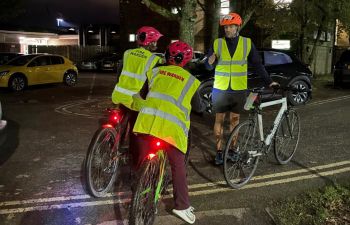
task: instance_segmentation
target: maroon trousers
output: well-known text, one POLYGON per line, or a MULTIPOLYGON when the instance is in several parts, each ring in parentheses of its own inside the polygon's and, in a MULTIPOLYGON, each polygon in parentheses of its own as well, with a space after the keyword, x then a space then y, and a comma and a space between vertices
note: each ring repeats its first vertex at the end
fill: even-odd
MULTIPOLYGON (((173 146, 161 141, 163 146, 163 144, 167 146, 163 147, 166 151, 169 162, 171 167, 173 187, 173 192, 175 204, 175 209, 180 210, 186 209, 190 206, 186 174, 185 155, 179 150, 173 146)), ((137 170, 141 165, 143 161, 148 155, 150 150, 155 149, 155 142, 156 138, 149 135, 141 134, 130 136, 130 151, 132 158, 132 166, 134 170, 137 170)))

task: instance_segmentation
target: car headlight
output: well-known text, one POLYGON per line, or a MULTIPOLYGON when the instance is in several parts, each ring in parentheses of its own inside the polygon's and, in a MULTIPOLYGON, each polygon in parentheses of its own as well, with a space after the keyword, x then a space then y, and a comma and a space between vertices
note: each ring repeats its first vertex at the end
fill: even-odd
POLYGON ((0 74, 0 76, 4 76, 8 74, 10 72, 8 71, 1 71, 0 74))

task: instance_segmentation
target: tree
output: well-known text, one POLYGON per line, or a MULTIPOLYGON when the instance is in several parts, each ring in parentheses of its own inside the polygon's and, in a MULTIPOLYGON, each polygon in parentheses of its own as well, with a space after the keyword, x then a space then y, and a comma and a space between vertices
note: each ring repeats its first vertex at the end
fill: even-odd
POLYGON ((178 14, 173 14, 170 9, 155 3, 151 0, 141 0, 142 5, 143 4, 151 10, 161 15, 167 19, 171 21, 177 21, 180 25, 179 38, 192 46, 194 45, 194 26, 197 16, 196 14, 197 0, 185 0, 179 3, 175 0, 173 1, 169 1, 169 7, 174 7, 178 10, 178 14))
POLYGON ((299 49, 300 55, 305 63, 312 64, 314 60, 316 52, 316 47, 320 41, 323 32, 334 31, 335 23, 336 19, 342 20, 344 24, 348 24, 344 27, 346 30, 350 23, 349 12, 350 14, 350 2, 347 0, 329 0, 325 1, 311 0, 294 0, 291 5, 291 11, 294 16, 295 20, 299 27, 298 33, 299 39, 299 49), (312 36, 313 40, 311 50, 311 52, 308 57, 304 56, 303 51, 304 47, 304 43, 307 36, 306 34, 309 33, 313 34, 316 30, 316 37, 312 36))

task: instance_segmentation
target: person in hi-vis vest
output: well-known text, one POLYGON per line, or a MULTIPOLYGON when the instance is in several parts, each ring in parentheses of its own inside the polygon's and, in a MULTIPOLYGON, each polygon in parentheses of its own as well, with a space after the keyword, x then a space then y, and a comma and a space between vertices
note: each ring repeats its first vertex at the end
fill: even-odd
POLYGON ((112 94, 112 100, 114 104, 118 104, 119 108, 123 110, 124 112, 129 114, 129 138, 130 148, 133 148, 134 136, 132 132, 133 127, 136 120, 139 109, 139 101, 141 98, 145 98, 147 91, 147 80, 146 73, 154 68, 159 63, 161 63, 161 58, 152 53, 157 49, 157 42, 159 38, 163 36, 157 29, 147 26, 140 27, 137 32, 137 41, 138 47, 134 49, 130 49, 124 52, 123 61, 123 67, 116 85, 112 94), (138 95, 138 99, 134 97, 138 95))
POLYGON ((180 41, 176 41, 168 46, 165 55, 167 66, 162 66, 155 68, 147 73, 149 84, 149 91, 146 98, 143 102, 133 130, 136 134, 137 152, 131 151, 132 159, 132 169, 137 170, 148 153, 155 141, 160 139, 166 145, 165 147, 171 168, 172 174, 173 191, 175 206, 172 212, 187 222, 191 224, 195 222, 194 208, 190 205, 186 178, 185 155, 187 151, 188 141, 188 137, 190 126, 191 100, 199 86, 200 82, 186 70, 182 68, 192 59, 193 51, 191 47, 186 43, 180 41))
POLYGON ((239 122, 239 118, 247 97, 247 77, 248 63, 254 67, 256 71, 263 79, 266 86, 273 86, 279 84, 272 80, 262 64, 259 54, 250 38, 247 38, 239 35, 238 31, 242 23, 241 17, 236 13, 231 13, 220 18, 220 26, 224 26, 225 37, 216 39, 213 44, 212 48, 208 52, 208 56, 206 64, 207 69, 212 70, 215 66, 215 72, 213 89, 212 94, 213 110, 216 114, 214 129, 214 133, 216 140, 216 151, 215 164, 220 166, 223 162, 223 134, 225 115, 229 111, 230 129, 231 132, 239 122))

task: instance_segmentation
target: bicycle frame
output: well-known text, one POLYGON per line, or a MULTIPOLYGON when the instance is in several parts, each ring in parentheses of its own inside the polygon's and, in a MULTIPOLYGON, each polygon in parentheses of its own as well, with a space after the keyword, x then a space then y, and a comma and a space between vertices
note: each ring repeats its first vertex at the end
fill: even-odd
POLYGON ((266 146, 269 146, 271 143, 273 137, 279 125, 283 115, 287 110, 288 109, 286 96, 285 98, 284 96, 282 99, 270 101, 262 103, 258 106, 259 111, 258 112, 258 125, 259 129, 260 139, 266 146), (281 107, 274 121, 273 126, 273 127, 268 135, 264 138, 263 126, 263 122, 262 115, 260 112, 262 109, 267 107, 275 105, 278 105, 281 104, 281 107))

